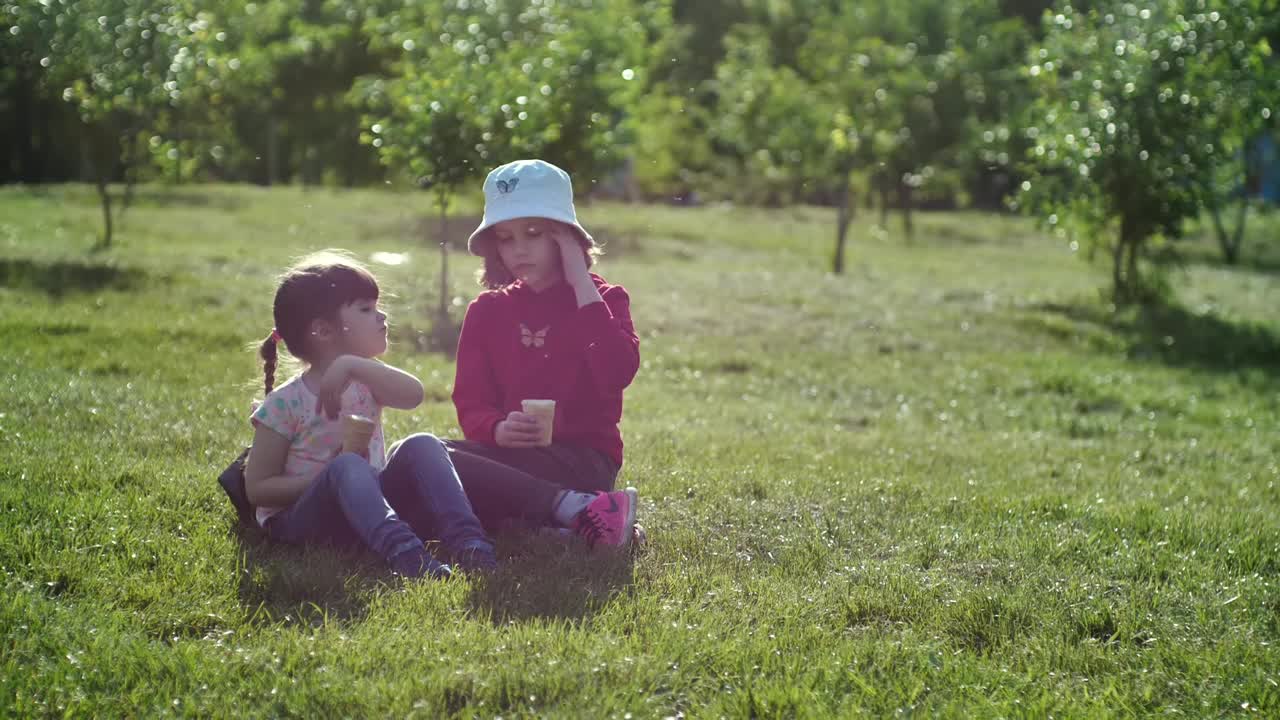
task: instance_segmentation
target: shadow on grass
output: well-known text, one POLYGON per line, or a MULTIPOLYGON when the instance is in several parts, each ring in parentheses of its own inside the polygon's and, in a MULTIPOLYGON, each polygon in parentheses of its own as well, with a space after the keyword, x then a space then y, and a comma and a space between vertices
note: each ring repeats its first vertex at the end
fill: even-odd
POLYGON ((480 615, 499 625, 533 619, 583 620, 595 613, 616 597, 629 591, 633 584, 634 558, 624 551, 590 550, 578 538, 559 538, 514 531, 498 537, 499 571, 475 584, 469 600, 472 608, 480 615))
POLYGON ((1172 303, 1155 303, 1113 312, 1102 306, 1082 304, 1072 306, 1045 302, 1035 309, 1061 316, 1076 322, 1091 324, 1106 330, 1120 338, 1127 344, 1127 354, 1131 359, 1159 362, 1172 366, 1219 372, 1251 371, 1262 374, 1269 381, 1280 381, 1280 335, 1264 325, 1246 322, 1233 322, 1211 313, 1199 314, 1172 303))
POLYGON ((123 290, 133 290, 141 286, 146 278, 146 273, 137 269, 119 267, 110 263, 70 260, 48 261, 14 258, 0 258, 0 287, 37 290, 56 298, 82 292, 92 292, 104 289, 123 290))
MULTIPOLYGON (((212 193, 197 189, 186 189, 180 190, 169 187, 150 185, 137 185, 133 189, 132 207, 166 208, 210 208, 227 211, 237 210, 244 206, 245 200, 239 195, 212 193)), ((113 194, 118 198, 125 191, 119 186, 113 186, 113 194)))
POLYGON ((330 547, 303 549, 271 542, 261 530, 236 523, 231 531, 239 544, 238 562, 235 569, 240 604, 251 612, 251 625, 265 625, 298 623, 319 626, 328 621, 353 622, 364 617, 373 594, 395 580, 378 559, 371 555, 330 547))
MULTIPOLYGON (((263 531, 236 523, 231 531, 238 543, 240 560, 235 568, 239 601, 251 614, 251 624, 262 626, 297 623, 317 626, 333 621, 356 622, 366 616, 369 603, 377 593, 401 582, 372 554, 332 547, 299 548, 270 542, 263 531)), ((574 621, 585 619, 632 585, 633 559, 629 554, 587 550, 581 541, 550 538, 514 530, 499 537, 500 569, 491 575, 473 580, 469 604, 476 614, 497 625, 537 618, 574 621)))
POLYGON ((1197 250, 1183 253, 1180 258, 1182 265, 1197 265, 1210 268, 1231 271, 1250 271, 1263 274, 1275 274, 1280 273, 1280 256, 1272 254, 1266 254, 1260 249, 1251 253, 1247 247, 1234 264, 1227 262, 1220 251, 1214 252, 1197 250))

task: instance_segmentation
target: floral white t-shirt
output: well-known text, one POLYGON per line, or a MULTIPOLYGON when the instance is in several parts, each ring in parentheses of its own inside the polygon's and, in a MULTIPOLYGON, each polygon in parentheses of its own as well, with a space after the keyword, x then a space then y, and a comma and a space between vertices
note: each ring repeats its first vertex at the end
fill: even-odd
MULTIPOLYGON (((342 427, 340 418, 331 419, 316 411, 317 397, 297 375, 272 391, 251 415, 251 424, 260 424, 289 439, 290 443, 283 475, 303 479, 315 478, 341 451, 342 427)), ((370 441, 369 459, 372 466, 380 472, 386 464, 384 439, 381 421, 381 409, 368 387, 362 383, 352 381, 342 393, 341 414, 360 414, 375 421, 377 425, 370 441)), ((256 516, 259 526, 284 507, 257 506, 256 516)))

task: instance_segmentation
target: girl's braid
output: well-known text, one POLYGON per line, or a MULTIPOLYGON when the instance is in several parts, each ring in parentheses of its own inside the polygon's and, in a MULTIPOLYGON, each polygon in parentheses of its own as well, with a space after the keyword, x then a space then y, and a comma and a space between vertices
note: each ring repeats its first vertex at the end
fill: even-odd
POLYGON ((274 385, 278 354, 277 347, 277 343, 275 331, 264 340, 261 345, 259 351, 260 356, 263 360, 264 374, 264 397, 272 392, 274 385))

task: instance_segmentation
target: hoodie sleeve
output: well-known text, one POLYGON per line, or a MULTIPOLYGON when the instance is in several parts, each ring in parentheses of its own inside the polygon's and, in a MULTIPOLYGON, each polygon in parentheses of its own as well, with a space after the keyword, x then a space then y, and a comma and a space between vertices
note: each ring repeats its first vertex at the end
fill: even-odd
POLYGON ((629 309, 629 297, 625 289, 620 286, 608 286, 602 291, 603 303, 597 302, 578 308, 578 321, 587 364, 596 387, 602 392, 619 392, 632 382, 639 367, 639 339, 632 322, 629 309))
POLYGON ((495 425, 506 417, 500 408, 498 385, 485 340, 489 333, 491 303, 482 295, 471 302, 465 314, 458 342, 454 385, 452 397, 463 434, 467 440, 493 445, 495 425))

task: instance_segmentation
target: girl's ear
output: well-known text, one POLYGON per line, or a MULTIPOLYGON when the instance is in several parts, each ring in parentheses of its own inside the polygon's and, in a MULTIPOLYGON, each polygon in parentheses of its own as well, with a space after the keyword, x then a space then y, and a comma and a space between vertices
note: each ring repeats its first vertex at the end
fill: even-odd
POLYGON ((309 328, 309 339, 316 342, 325 343, 332 341, 336 335, 336 328, 328 320, 321 318, 317 318, 311 321, 309 328))

